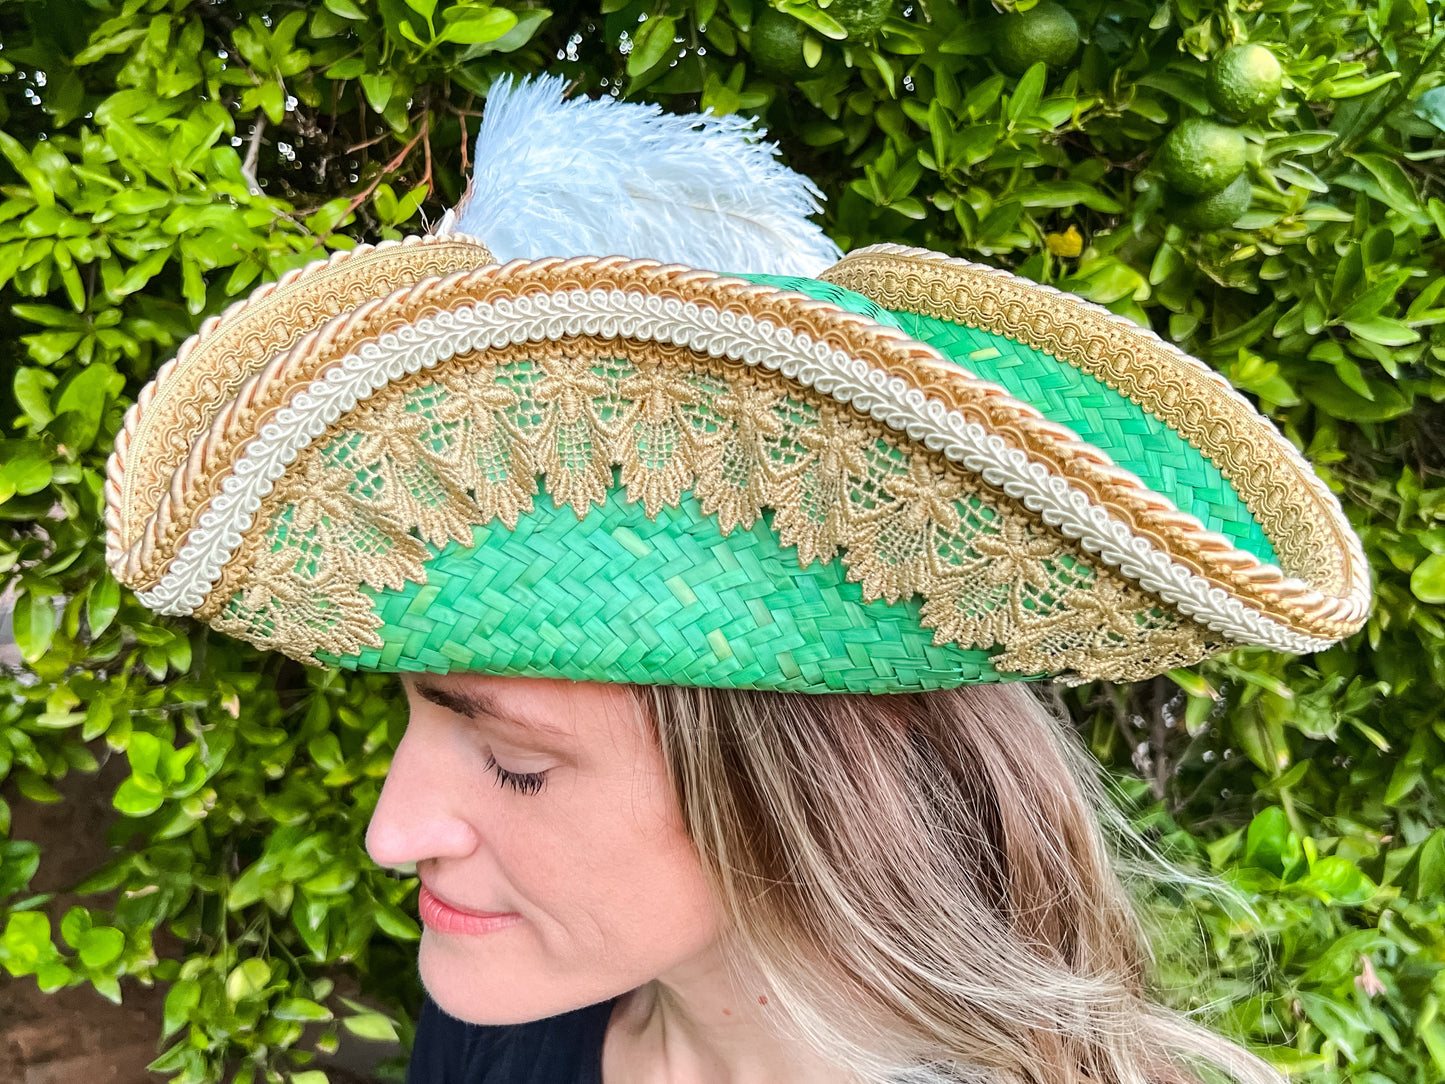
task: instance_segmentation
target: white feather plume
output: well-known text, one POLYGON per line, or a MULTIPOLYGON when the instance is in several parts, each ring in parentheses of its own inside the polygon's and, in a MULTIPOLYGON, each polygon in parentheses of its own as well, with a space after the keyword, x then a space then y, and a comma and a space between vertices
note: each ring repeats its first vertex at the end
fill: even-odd
POLYGON ((718 271, 815 276, 840 258, 840 249, 806 216, 819 212, 822 195, 810 179, 786 167, 749 119, 708 113, 684 116, 665 113, 657 105, 584 98, 562 101, 565 77, 545 76, 534 80, 498 81, 489 93, 476 145, 473 175, 463 199, 439 222, 437 233, 459 232, 482 239, 499 263, 522 257, 622 254, 718 271))

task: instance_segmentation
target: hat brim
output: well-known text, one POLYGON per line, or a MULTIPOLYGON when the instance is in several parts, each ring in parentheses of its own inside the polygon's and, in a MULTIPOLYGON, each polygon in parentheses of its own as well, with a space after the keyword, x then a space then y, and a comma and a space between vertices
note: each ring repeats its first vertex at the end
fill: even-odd
MULTIPOLYGON (((341 313, 265 363, 217 413, 171 481, 166 499, 117 559, 146 604, 167 613, 192 613, 242 637, 305 659, 384 669, 468 669, 629 681, 888 691, 1020 676, 1143 677, 1242 642, 1301 652, 1329 645, 1364 619, 1357 582, 1267 560, 1296 553, 1311 518, 1343 518, 1323 486, 1307 487, 1289 513, 1264 524, 1209 455, 1135 403, 1121 425, 1086 407, 1092 442, 999 385, 979 379, 898 312, 886 321, 872 300, 834 284, 789 279, 816 296, 763 281, 647 261, 588 257, 493 264, 426 280, 341 313), (1209 526, 1161 492, 1169 470, 1174 494, 1223 511, 1209 526), (496 632, 529 625, 530 649, 496 632), (707 570, 705 554, 738 567, 707 570), (709 598, 709 584, 736 592, 709 598)), ((1267 422, 1251 412, 1245 447, 1299 457, 1267 422)), ((1026 343, 1034 388, 1078 369, 1026 343)))

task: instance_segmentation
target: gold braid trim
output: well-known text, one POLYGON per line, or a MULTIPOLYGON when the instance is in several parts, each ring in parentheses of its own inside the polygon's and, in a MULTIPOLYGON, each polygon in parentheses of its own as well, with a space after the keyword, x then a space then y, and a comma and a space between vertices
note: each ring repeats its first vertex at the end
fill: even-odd
POLYGON ((861 294, 890 309, 929 316, 998 334, 1041 350, 1095 377, 1168 425, 1216 465, 1266 531, 1287 573, 1304 579, 1324 596, 1316 611, 1336 629, 1353 629, 1363 622, 1369 606, 1369 567, 1337 501, 1298 452, 1218 373, 1147 331, 1097 305, 1011 274, 935 252, 896 245, 875 245, 849 254, 818 278, 861 294))
POLYGON ((934 630, 934 643, 1004 649, 995 659, 1000 670, 1129 680, 1188 664, 1227 646, 1219 637, 1104 567, 999 490, 853 408, 763 369, 697 355, 677 345, 580 335, 563 343, 522 344, 460 356, 391 383, 343 416, 302 452, 266 498, 197 616, 230 634, 313 663, 316 652, 344 656, 378 646, 381 622, 360 586, 383 589, 425 582, 428 557, 451 541, 472 545, 473 527, 499 520, 511 531, 532 505, 542 474, 555 507, 569 506, 580 519, 606 499, 617 466, 628 495, 650 519, 691 491, 725 534, 752 526, 768 507, 781 545, 796 547, 802 566, 839 557, 867 600, 923 597, 922 624, 934 630))
POLYGON ((250 440, 279 408, 349 353, 388 330, 404 327, 430 313, 536 293, 612 288, 683 300, 764 319, 850 354, 883 374, 896 377, 989 431, 1078 487, 1091 501, 1196 574, 1294 630, 1313 637, 1340 638, 1359 626, 1353 612, 1336 600, 1241 551, 1115 466, 1103 453, 994 385, 974 378, 925 345, 828 302, 703 271, 620 257, 517 261, 428 280, 365 303, 314 330, 245 381, 205 433, 191 434, 192 450, 130 553, 126 582, 134 587, 154 586, 250 440))
POLYGON ((108 560, 124 563, 125 576, 141 578, 152 560, 132 546, 143 534, 145 521, 163 501, 180 499, 166 492, 196 438, 248 377, 310 330, 365 301, 429 277, 494 262, 482 243, 460 236, 410 237, 402 241, 360 246, 286 274, 204 322, 142 392, 128 414, 108 466, 108 483, 118 497, 107 509, 108 560))

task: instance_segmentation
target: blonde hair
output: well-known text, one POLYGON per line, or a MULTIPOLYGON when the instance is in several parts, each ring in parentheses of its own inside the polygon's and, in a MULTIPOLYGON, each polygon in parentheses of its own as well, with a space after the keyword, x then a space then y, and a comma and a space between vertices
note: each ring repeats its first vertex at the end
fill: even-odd
POLYGON ((820 695, 660 686, 636 689, 657 731, 687 825, 721 908, 729 957, 766 982, 789 1032, 865 1082, 1005 1084, 1193 1084, 1220 1076, 1247 1084, 1277 1084, 1282 1078, 1248 1052, 1150 1001, 1146 991, 1148 948, 1098 827, 1099 787, 1074 739, 1027 686, 996 685, 892 696, 820 695))

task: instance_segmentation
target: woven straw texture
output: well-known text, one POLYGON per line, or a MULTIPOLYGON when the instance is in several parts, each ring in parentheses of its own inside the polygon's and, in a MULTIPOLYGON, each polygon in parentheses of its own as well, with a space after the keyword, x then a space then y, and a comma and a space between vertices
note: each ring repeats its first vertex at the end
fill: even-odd
POLYGON ((1020 678, 994 671, 987 651, 932 645, 932 631, 921 628, 918 600, 863 602, 861 584, 848 582, 841 561, 800 568, 795 548, 780 547, 769 514, 725 536, 690 494, 649 521, 615 478, 606 503, 582 517, 542 496, 511 531, 498 522, 475 528, 472 548, 449 544, 427 564, 427 584, 375 591, 367 589, 385 623, 379 631, 385 646, 345 657, 317 656, 342 667, 394 671, 458 671, 636 683, 768 688, 808 692, 899 692, 1020 678))
POLYGON ((836 304, 902 330, 978 376, 995 383, 1108 454, 1117 465, 1135 474, 1155 491, 1170 498, 1179 509, 1198 518, 1205 527, 1227 537, 1237 547, 1272 565, 1279 561, 1261 525, 1219 468, 1165 423, 1095 377, 1040 350, 988 331, 970 328, 929 316, 890 310, 847 288, 807 278, 748 274, 737 277, 792 289, 836 304))

